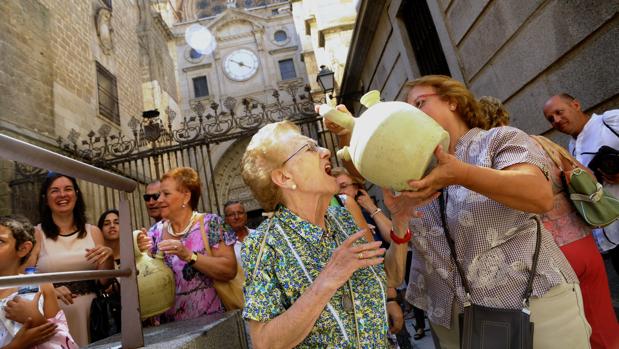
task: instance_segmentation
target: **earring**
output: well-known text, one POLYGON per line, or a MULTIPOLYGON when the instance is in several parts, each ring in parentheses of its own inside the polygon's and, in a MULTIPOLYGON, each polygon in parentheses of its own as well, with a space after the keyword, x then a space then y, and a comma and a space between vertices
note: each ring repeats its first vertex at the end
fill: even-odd
POLYGON ((181 207, 184 208, 186 207, 186 204, 183 203, 181 207))
POLYGON ((455 111, 456 108, 455 105, 451 104, 450 107, 450 111, 455 111))
POLYGON ((293 183, 291 187, 292 190, 296 190, 297 189, 297 185, 293 183))

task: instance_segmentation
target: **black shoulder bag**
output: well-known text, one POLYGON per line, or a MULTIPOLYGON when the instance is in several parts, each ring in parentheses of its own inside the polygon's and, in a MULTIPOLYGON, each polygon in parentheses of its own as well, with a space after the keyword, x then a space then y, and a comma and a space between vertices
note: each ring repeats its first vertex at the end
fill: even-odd
POLYGON ((105 291, 100 285, 97 293, 97 297, 92 300, 90 311, 90 319, 89 324, 91 341, 94 342, 98 340, 106 338, 120 332, 121 328, 121 312, 120 285, 116 279, 112 277, 112 284, 105 291))
POLYGON ((464 314, 460 314, 460 348, 465 349, 492 348, 533 349, 533 324, 530 320, 529 299, 532 292, 533 280, 536 272, 539 254, 541 238, 541 230, 539 218, 533 217, 537 224, 537 237, 532 266, 528 279, 526 289, 523 295, 523 309, 506 309, 486 307, 472 303, 471 292, 465 275, 462 266, 458 263, 454 241, 450 234, 446 220, 445 189, 439 198, 439 202, 441 213, 441 218, 449 248, 466 293, 466 299, 464 303, 464 314))

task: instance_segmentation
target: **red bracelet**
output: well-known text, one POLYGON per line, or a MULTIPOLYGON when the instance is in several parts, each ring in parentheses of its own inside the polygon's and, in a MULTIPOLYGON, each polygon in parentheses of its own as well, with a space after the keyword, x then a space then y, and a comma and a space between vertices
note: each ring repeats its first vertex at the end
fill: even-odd
POLYGON ((397 236, 392 228, 390 232, 390 236, 392 241, 397 244, 401 244, 408 243, 410 240, 412 236, 410 229, 408 227, 405 235, 403 238, 401 238, 397 236))

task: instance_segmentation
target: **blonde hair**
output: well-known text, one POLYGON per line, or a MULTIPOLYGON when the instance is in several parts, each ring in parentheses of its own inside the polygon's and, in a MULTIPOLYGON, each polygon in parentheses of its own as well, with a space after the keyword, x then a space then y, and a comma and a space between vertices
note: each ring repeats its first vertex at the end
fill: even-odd
POLYGON ((500 126, 505 126, 509 124, 509 112, 500 100, 494 97, 490 96, 482 96, 479 100, 480 110, 483 115, 487 118, 489 124, 489 128, 492 128, 500 126))
POLYGON ((162 176, 161 181, 168 179, 174 179, 179 187, 181 187, 189 191, 191 195, 190 198, 190 205, 192 210, 196 210, 198 205, 199 200, 201 195, 201 183, 199 177, 197 173, 194 169, 187 167, 178 167, 180 168, 173 169, 169 171, 162 176))
POLYGON ((241 173, 245 184, 249 186, 254 196, 265 211, 269 212, 274 210, 277 204, 281 203, 281 192, 279 187, 272 181, 271 176, 272 171, 281 167, 285 154, 282 153, 281 148, 288 136, 297 134, 301 135, 300 127, 289 121, 284 121, 268 124, 262 127, 252 138, 243 156, 241 163, 241 173))
POLYGON ((488 123, 485 117, 481 115, 478 102, 473 95, 463 83, 447 76, 441 75, 427 75, 411 81, 407 82, 405 86, 411 89, 416 86, 429 86, 433 88, 441 99, 446 100, 450 103, 456 104, 456 111, 469 128, 473 128, 478 127, 483 129, 487 129, 488 123))
POLYGON ((346 168, 342 167, 335 167, 330 172, 331 176, 336 177, 336 178, 342 175, 346 175, 347 176, 351 179, 354 184, 358 184, 362 187, 365 181, 355 176, 352 176, 346 168))

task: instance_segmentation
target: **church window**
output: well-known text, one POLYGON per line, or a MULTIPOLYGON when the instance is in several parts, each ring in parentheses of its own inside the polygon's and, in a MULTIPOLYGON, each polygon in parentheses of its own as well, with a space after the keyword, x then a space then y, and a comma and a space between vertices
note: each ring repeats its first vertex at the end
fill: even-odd
POLYGON ((97 77, 99 110, 99 114, 120 126, 120 121, 118 99, 117 84, 115 76, 104 68, 102 65, 97 62, 96 66, 97 70, 97 77))
POLYGON ((288 37, 286 32, 283 30, 279 30, 274 33, 274 38, 276 42, 282 42, 286 41, 288 37))
POLYGON ((293 79, 297 77, 294 65, 292 58, 288 59, 287 59, 279 61, 279 66, 282 80, 286 80, 293 79))
POLYGON ((205 97, 209 95, 208 85, 206 76, 200 76, 193 79, 194 97, 197 98, 205 97))

